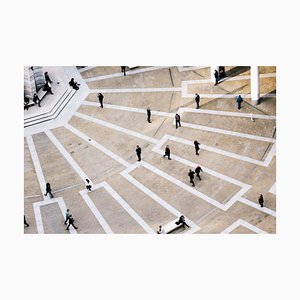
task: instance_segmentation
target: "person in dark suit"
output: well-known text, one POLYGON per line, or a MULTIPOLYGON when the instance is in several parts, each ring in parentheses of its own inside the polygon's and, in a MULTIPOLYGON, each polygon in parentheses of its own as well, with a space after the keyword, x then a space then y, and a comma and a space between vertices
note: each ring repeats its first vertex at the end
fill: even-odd
POLYGON ((139 145, 137 145, 136 152, 138 159, 138 161, 141 161, 141 147, 140 149, 139 145))
POLYGON ((147 119, 148 123, 151 123, 151 111, 149 107, 147 109, 147 119))
POLYGON ((168 144, 165 149, 165 155, 164 153, 163 157, 167 156, 169 160, 171 160, 170 155, 170 149, 168 144))
POLYGON ((219 78, 219 74, 217 70, 216 69, 214 73, 215 79, 215 85, 219 84, 218 83, 219 78))
POLYGON ((176 112, 175 119, 176 129, 179 127, 181 127, 180 119, 180 115, 177 113, 176 112))
POLYGON ((69 226, 71 225, 76 229, 77 229, 79 228, 74 225, 75 220, 73 218, 71 214, 69 217, 69 223, 66 229, 67 230, 69 230, 69 226))
POLYGON ((201 182, 200 172, 203 172, 202 168, 199 166, 197 166, 195 170, 196 175, 199 179, 201 182))
POLYGON ((37 103, 39 107, 41 107, 40 102, 40 100, 36 93, 34 93, 33 97, 33 101, 36 105, 37 103))
POLYGON ((87 181, 86 186, 87 190, 91 192, 92 185, 91 187, 89 179, 86 179, 86 183, 87 181))
POLYGON ((50 78, 48 74, 48 72, 46 72, 44 73, 45 77, 45 82, 49 82, 51 85, 53 82, 50 78))
POLYGON ((197 106, 196 109, 199 109, 200 108, 199 104, 200 102, 200 98, 199 94, 196 93, 195 96, 195 101, 197 106))
POLYGON ((54 197, 51 191, 51 187, 50 183, 46 183, 46 194, 44 194, 46 197, 49 192, 51 198, 53 198, 54 197))
POLYGON ((27 98, 24 98, 24 109, 27 109, 28 111, 29 105, 29 101, 31 101, 27 98))
POLYGON ((185 221, 185 217, 182 215, 181 215, 178 221, 174 222, 177 224, 175 225, 183 224, 184 229, 185 227, 186 225, 189 229, 190 227, 185 221))
POLYGON ((103 99, 104 97, 102 93, 98 93, 98 97, 101 109, 102 107, 103 109, 103 99))
POLYGON ((260 195, 258 201, 261 207, 265 206, 264 205, 264 199, 262 194, 260 192, 260 195))
POLYGON ((238 109, 241 109, 241 104, 243 101, 243 99, 240 94, 236 99, 236 101, 238 104, 238 109))
POLYGON ((27 223, 25 215, 24 216, 24 226, 25 224, 28 228, 29 226, 29 224, 27 223))
POLYGON ((126 75, 126 66, 121 66, 121 73, 122 71, 125 77, 126 75))
POLYGON ((194 143, 196 154, 197 155, 199 155, 198 151, 200 150, 200 146, 199 148, 200 143, 196 140, 195 139, 194 143))
POLYGON ((190 183, 192 183, 192 186, 195 186, 194 180, 194 176, 195 172, 190 169, 188 175, 190 178, 190 183))

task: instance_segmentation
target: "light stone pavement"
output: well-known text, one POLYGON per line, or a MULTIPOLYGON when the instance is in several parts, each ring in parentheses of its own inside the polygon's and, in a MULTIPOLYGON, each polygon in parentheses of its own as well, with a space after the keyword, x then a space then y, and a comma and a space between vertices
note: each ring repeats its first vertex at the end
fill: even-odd
MULTIPOLYGON (((159 225, 164 226, 183 214, 191 228, 179 228, 172 233, 179 234, 202 233, 261 234, 276 234, 276 67, 260 67, 261 101, 256 107, 251 104, 250 91, 250 67, 226 67, 227 77, 216 86, 210 80, 210 68, 202 66, 196 67, 138 67, 127 71, 127 76, 123 76, 119 67, 93 67, 77 68, 73 67, 56 67, 63 80, 72 76, 81 84, 79 90, 56 119, 25 128, 24 149, 24 213, 30 226, 24 228, 24 233, 65 234, 100 233, 129 234, 156 233, 159 225), (70 209, 78 229, 65 230, 64 217, 66 208, 70 209), (202 166, 201 181, 195 176, 195 187, 191 186, 187 173, 198 165, 202 166), (44 195, 46 182, 51 182, 53 198, 44 195), (240 93, 244 98, 241 110, 237 109, 235 98, 240 93), (175 113, 180 113, 182 126, 176 130, 174 120, 175 113), (138 163, 135 151, 137 144, 142 148, 142 161, 138 163), (104 109, 100 107, 97 97, 98 91, 104 94, 104 109), (171 160, 162 157, 167 144, 171 150, 171 160), (194 93, 200 94, 200 109, 195 108, 194 93), (193 140, 200 141, 199 155, 195 155, 193 140), (264 195, 265 204, 262 209, 258 203, 259 192, 264 195), (151 124, 147 122, 146 107, 152 110, 151 124), (85 187, 86 177, 91 181, 92 191, 88 192, 85 187)), ((49 106, 51 99, 45 98, 49 106)), ((49 70, 55 73, 55 66, 49 70)))

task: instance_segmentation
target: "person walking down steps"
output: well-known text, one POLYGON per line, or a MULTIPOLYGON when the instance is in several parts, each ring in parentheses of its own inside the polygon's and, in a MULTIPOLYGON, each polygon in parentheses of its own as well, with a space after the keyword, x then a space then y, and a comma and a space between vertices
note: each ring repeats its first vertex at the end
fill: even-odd
POLYGON ((199 179, 201 182, 200 172, 203 172, 202 168, 199 166, 197 166, 195 170, 196 175, 199 179))
POLYGON ((65 213, 65 218, 66 216, 65 223, 63 224, 67 225, 68 221, 69 221, 70 215, 69 209, 67 209, 65 213))
POLYGON ((196 154, 197 155, 199 155, 199 153, 198 153, 200 149, 199 145, 201 144, 196 140, 195 139, 194 143, 196 154))
POLYGON ((98 93, 98 97, 101 109, 102 107, 103 109, 103 99, 104 97, 102 93, 98 93))
POLYGON ((195 100, 197 107, 196 105, 196 109, 199 109, 200 107, 199 102, 200 104, 200 98, 199 94, 196 93, 195 96, 195 100))
POLYGON ((179 127, 181 127, 180 118, 180 116, 177 112, 175 116, 175 121, 176 129, 179 127))
POLYGON ((264 199, 262 194, 260 192, 260 195, 258 201, 261 207, 265 206, 264 205, 264 199))
POLYGON ((149 107, 147 109, 147 119, 148 123, 151 123, 151 111, 149 107))

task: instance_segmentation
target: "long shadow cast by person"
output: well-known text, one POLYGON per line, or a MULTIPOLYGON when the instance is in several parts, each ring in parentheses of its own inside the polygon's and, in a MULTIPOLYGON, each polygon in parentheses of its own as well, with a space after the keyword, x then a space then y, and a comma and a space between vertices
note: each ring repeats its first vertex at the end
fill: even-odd
POLYGON ((250 70, 250 66, 237 66, 227 71, 226 72, 226 77, 224 78, 229 77, 233 77, 245 72, 246 72, 250 70))

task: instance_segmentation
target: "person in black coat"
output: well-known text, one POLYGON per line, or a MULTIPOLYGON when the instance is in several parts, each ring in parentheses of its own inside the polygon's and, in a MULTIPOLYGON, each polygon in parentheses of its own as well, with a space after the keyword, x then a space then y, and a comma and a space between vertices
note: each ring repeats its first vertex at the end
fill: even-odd
POLYGON ((24 226, 25 224, 28 228, 29 226, 29 224, 27 223, 25 215, 24 216, 24 226))
POLYGON ((264 201, 263 196, 260 192, 260 195, 258 201, 261 207, 265 206, 264 205, 264 201))
POLYGON ((195 101, 197 106, 196 109, 199 109, 200 108, 199 104, 200 102, 200 98, 199 94, 196 93, 195 96, 195 101))
POLYGON ((50 78, 48 74, 48 72, 45 72, 44 76, 45 74, 45 82, 49 82, 51 85, 53 82, 50 78))
POLYGON ((74 77, 73 79, 72 77, 69 83, 70 86, 74 88, 72 89, 79 90, 79 87, 80 83, 79 85, 76 81, 75 83, 74 77))
POLYGON ((214 73, 215 79, 215 85, 219 84, 218 83, 219 78, 219 74, 217 70, 216 69, 214 73))
POLYGON ((36 105, 37 103, 39 107, 41 107, 40 102, 40 100, 36 93, 34 93, 33 97, 33 101, 36 105))
POLYGON ((236 101, 238 104, 238 109, 241 109, 241 104, 243 101, 243 97, 242 99, 241 95, 239 95, 236 100, 236 101))
POLYGON ((76 229, 77 229, 79 228, 75 226, 74 223, 75 220, 73 218, 71 214, 69 217, 69 223, 66 229, 67 230, 69 230, 69 226, 71 225, 76 229))
POLYGON ((125 77, 126 75, 126 66, 121 66, 121 73, 122 71, 125 77))
POLYGON ((52 91, 50 82, 47 81, 44 86, 43 89, 43 90, 48 92, 49 93, 53 95, 53 92, 52 91))
POLYGON ((151 123, 151 111, 149 107, 147 109, 147 119, 148 123, 151 123))
POLYGON ((192 186, 195 186, 194 179, 193 181, 195 172, 190 169, 188 175, 190 178, 190 183, 192 183, 192 186))
POLYGON ((194 143, 196 154, 197 155, 199 155, 198 151, 200 150, 200 146, 199 148, 200 143, 196 140, 195 139, 194 143))
POLYGON ((179 127, 181 127, 180 119, 180 115, 176 113, 175 118, 176 129, 179 127))
POLYGON ((167 156, 169 160, 171 160, 170 155, 170 149, 168 144, 165 149, 165 155, 164 153, 163 157, 167 156))
POLYGON ((141 161, 141 149, 137 144, 136 152, 138 159, 138 161, 141 161))
POLYGON ((102 93, 98 93, 98 97, 101 109, 102 107, 103 109, 103 99, 104 97, 102 93))
POLYGON ((199 179, 201 182, 200 172, 203 172, 202 168, 199 166, 197 166, 195 170, 196 175, 199 179))
POLYGON ((44 194, 46 197, 49 192, 51 198, 53 198, 54 197, 51 191, 51 187, 50 183, 46 183, 46 194, 44 194))
POLYGON ((174 222, 177 224, 175 225, 183 224, 184 229, 185 227, 186 225, 189 229, 190 227, 185 221, 185 217, 182 215, 181 215, 178 221, 174 222))

